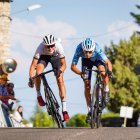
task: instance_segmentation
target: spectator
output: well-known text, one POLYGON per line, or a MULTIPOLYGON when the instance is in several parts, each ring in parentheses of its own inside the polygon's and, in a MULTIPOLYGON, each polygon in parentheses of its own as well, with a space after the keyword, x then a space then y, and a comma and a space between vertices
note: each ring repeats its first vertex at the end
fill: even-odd
POLYGON ((12 116, 11 116, 13 121, 14 127, 24 127, 26 126, 22 123, 23 119, 23 107, 22 106, 18 106, 17 110, 16 110, 12 116))
POLYGON ((9 116, 9 111, 8 113, 9 110, 8 103, 8 99, 7 96, 8 98, 7 85, 6 87, 7 83, 8 80, 7 75, 3 74, 4 75, 0 75, 0 100, 2 101, 2 105, 1 103, 3 113, 6 123, 6 124, 8 127, 12 127, 12 126, 9 116))
POLYGON ((8 102, 9 99, 16 100, 17 100, 14 96, 14 90, 13 92, 14 84, 12 83, 7 83, 7 81, 9 81, 6 74, 4 74, 0 76, 0 99, 5 107, 8 109, 12 110, 13 101, 10 105, 8 102))

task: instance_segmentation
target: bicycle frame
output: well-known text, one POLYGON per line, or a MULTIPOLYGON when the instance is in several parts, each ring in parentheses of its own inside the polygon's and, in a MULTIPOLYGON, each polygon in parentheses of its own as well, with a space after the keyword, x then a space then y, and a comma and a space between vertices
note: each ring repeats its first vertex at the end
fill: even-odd
POLYGON ((43 73, 42 73, 39 75, 35 76, 35 78, 40 76, 44 86, 44 90, 45 96, 46 106, 48 114, 52 116, 52 117, 55 121, 57 124, 59 128, 64 128, 63 121, 59 112, 59 107, 60 107, 56 98, 49 85, 45 76, 45 74, 49 73, 55 70, 50 70, 45 72, 43 73))
POLYGON ((96 81, 95 83, 93 92, 91 96, 91 120, 90 124, 92 129, 95 128, 99 128, 101 121, 101 117, 102 111, 104 104, 104 93, 103 95, 104 91, 104 87, 103 80, 100 74, 101 72, 105 72, 104 71, 96 70, 91 70, 89 71, 93 71, 97 73, 96 77, 96 81), (101 106, 99 104, 99 96, 101 96, 102 97, 101 106), (102 105, 102 110, 101 108, 102 105))

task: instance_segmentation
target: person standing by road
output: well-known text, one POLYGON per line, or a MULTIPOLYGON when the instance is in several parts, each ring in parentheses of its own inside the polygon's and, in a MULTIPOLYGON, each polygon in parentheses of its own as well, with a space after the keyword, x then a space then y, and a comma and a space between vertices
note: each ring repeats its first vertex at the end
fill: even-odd
POLYGON ((7 76, 8 75, 4 74, 0 76, 0 99, 2 102, 4 106, 5 104, 5 108, 6 107, 11 110, 12 110, 12 107, 13 103, 11 104, 8 103, 9 99, 17 101, 15 100, 17 100, 14 96, 14 91, 13 90, 14 84, 12 83, 7 83, 7 81, 9 81, 7 76))
POLYGON ((14 127, 24 127, 26 126, 22 123, 23 119, 23 107, 22 106, 18 106, 13 115, 11 115, 13 121, 14 127))

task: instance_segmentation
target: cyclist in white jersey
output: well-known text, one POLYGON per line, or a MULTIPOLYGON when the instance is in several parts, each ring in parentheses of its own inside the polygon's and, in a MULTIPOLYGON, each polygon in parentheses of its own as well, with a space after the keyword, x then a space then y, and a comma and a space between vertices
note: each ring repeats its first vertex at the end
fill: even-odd
POLYGON ((34 78, 34 72, 36 69, 36 74, 38 75, 42 73, 48 64, 50 62, 54 70, 55 68, 56 72, 55 74, 57 82, 59 89, 59 94, 61 99, 62 105, 63 116, 65 121, 67 121, 69 120, 69 116, 66 107, 66 91, 63 76, 63 74, 66 68, 66 64, 64 52, 63 48, 60 42, 55 39, 54 36, 49 34, 43 38, 43 42, 39 45, 36 51, 31 64, 29 72, 29 76, 30 76, 28 85, 30 86, 28 87, 34 87, 34 83, 35 83, 37 94, 37 99, 40 106, 45 106, 45 103, 41 95, 40 88, 41 81, 40 77, 37 77, 34 82, 32 79, 33 76, 34 78))
POLYGON ((92 71, 88 71, 88 73, 85 73, 85 68, 92 69, 93 66, 96 66, 99 70, 104 71, 105 71, 105 67, 106 65, 108 69, 107 74, 104 72, 101 73, 101 75, 103 78, 104 85, 105 97, 105 101, 108 102, 109 100, 109 87, 108 82, 109 84, 109 78, 113 77, 112 76, 112 65, 110 61, 102 50, 97 43, 92 40, 93 39, 87 38, 77 46, 72 62, 71 66, 71 70, 82 77, 83 81, 84 81, 85 95, 86 100, 88 109, 87 119, 89 119, 90 115, 91 96, 90 92, 91 88, 91 79, 92 71), (77 68, 77 64, 80 57, 82 58, 82 69, 80 70, 77 68))

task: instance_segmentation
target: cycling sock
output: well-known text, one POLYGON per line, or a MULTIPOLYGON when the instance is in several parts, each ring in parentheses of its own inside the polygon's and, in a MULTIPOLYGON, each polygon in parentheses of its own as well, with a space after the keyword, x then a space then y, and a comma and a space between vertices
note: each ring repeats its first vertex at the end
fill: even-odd
POLYGON ((107 84, 104 88, 105 93, 106 92, 109 92, 109 86, 107 84))
POLYGON ((65 111, 67 111, 66 106, 66 101, 62 101, 62 109, 63 113, 65 111))
POLYGON ((36 90, 37 92, 37 97, 40 96, 41 96, 41 94, 40 90, 36 90))

